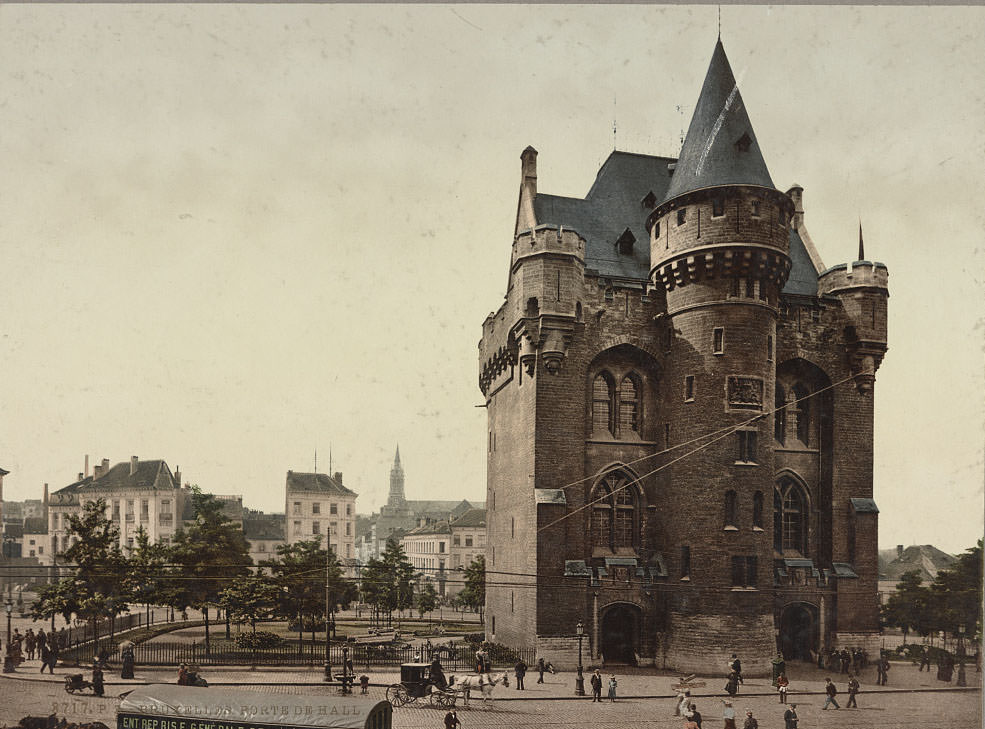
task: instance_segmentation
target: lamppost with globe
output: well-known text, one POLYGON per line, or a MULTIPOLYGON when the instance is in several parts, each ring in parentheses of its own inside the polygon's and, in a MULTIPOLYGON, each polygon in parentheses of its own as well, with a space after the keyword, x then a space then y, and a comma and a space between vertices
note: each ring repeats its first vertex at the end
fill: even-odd
POLYGON ((957 686, 966 688, 967 684, 965 670, 965 645, 964 641, 965 627, 964 623, 958 626, 958 644, 957 649, 959 664, 957 680, 957 686))
POLYGON ((585 696, 583 669, 582 662, 582 642, 584 635, 584 626, 580 621, 576 627, 576 631, 578 639, 578 662, 576 678, 575 695, 580 696, 585 696))
POLYGON ((13 604, 9 596, 4 604, 7 618, 7 636, 6 651, 4 655, 3 668, 3 673, 12 673, 15 669, 13 659, 13 655, 11 641, 12 636, 11 627, 11 616, 13 608, 13 604))

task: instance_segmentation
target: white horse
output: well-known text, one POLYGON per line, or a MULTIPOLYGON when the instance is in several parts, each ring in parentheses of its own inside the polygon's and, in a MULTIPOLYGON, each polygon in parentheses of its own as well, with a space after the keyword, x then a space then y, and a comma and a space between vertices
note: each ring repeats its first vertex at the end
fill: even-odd
POLYGON ((455 676, 451 676, 451 684, 454 688, 462 691, 464 698, 463 705, 468 707, 471 690, 481 691, 484 706, 488 709, 488 702, 493 702, 492 693, 495 685, 501 683, 505 686, 509 686, 508 676, 505 671, 494 677, 484 674, 474 674, 466 676, 457 681, 455 676))

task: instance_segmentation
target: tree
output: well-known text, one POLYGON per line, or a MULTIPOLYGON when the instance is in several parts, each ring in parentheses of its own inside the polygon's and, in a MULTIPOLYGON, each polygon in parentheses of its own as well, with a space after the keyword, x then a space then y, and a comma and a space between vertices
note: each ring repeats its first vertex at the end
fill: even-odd
POLYGON ((975 546, 966 550, 949 569, 939 571, 929 590, 927 601, 935 629, 957 634, 960 627, 964 627, 965 635, 978 637, 982 623, 982 559, 983 541, 979 540, 975 546))
POLYGON ((209 607, 218 604, 220 592, 229 580, 247 574, 252 563, 249 553, 249 545, 240 527, 222 513, 222 503, 212 495, 203 493, 197 486, 192 486, 192 497, 195 519, 186 529, 179 529, 175 534, 171 550, 172 560, 179 569, 180 589, 175 590, 175 598, 181 607, 191 606, 202 611, 205 624, 205 639, 206 651, 210 650, 209 607))
POLYGON ((75 603, 75 613, 93 623, 94 637, 98 641, 98 619, 107 616, 111 618, 128 610, 125 591, 126 561, 119 546, 119 530, 106 515, 106 501, 100 498, 84 504, 81 514, 69 516, 68 534, 78 538, 72 540, 72 544, 60 557, 72 564, 72 573, 65 588, 73 595, 75 603))
POLYGON ((881 608, 883 624, 890 627, 899 627, 902 631, 905 644, 910 629, 924 635, 929 629, 927 623, 927 605, 928 589, 922 586, 919 570, 913 570, 903 574, 896 586, 896 590, 881 608))
POLYGON ((387 542, 384 552, 379 559, 371 558, 361 571, 361 588, 364 601, 373 606, 377 623, 385 614, 388 625, 392 620, 392 613, 396 610, 401 611, 412 607, 414 595, 412 583, 414 570, 403 549, 397 541, 391 538, 387 542))
POLYGON ((41 586, 37 593, 37 598, 32 607, 32 617, 36 620, 51 620, 54 631, 54 616, 62 615, 66 623, 70 622, 72 614, 77 612, 78 607, 73 580, 66 578, 53 583, 41 586))
POLYGON ((269 619, 277 608, 279 597, 278 587, 269 579, 258 573, 252 573, 234 578, 219 594, 219 604, 235 621, 246 621, 250 623, 252 633, 256 633, 256 621, 269 619))
POLYGON ((145 604, 146 623, 149 624, 150 604, 167 604, 168 592, 166 588, 165 578, 168 555, 163 545, 150 542, 149 536, 141 524, 135 535, 135 544, 127 561, 128 571, 126 586, 129 597, 132 601, 145 604))
POLYGON ((276 558, 264 563, 272 571, 278 592, 278 613, 289 620, 296 619, 298 624, 299 640, 298 650, 301 651, 301 638, 307 617, 310 625, 312 647, 317 620, 326 615, 326 581, 330 579, 334 583, 329 586, 337 589, 342 578, 341 568, 332 552, 321 547, 321 537, 310 540, 303 540, 292 544, 278 545, 276 558))
POLYGON ((483 555, 478 555, 464 571, 465 584, 459 595, 459 599, 461 603, 479 614, 480 621, 482 621, 485 602, 486 585, 485 580, 485 559, 483 555))
POLYGON ((438 596, 433 584, 429 582, 425 582, 417 594, 416 603, 416 608, 421 618, 426 614, 434 610, 438 604, 438 596))

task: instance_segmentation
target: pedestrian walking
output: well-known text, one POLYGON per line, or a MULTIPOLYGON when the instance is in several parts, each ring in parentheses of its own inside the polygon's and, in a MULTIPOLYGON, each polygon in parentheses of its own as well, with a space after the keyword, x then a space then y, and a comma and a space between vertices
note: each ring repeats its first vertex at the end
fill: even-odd
POLYGON ((736 729, 735 718, 735 712, 731 700, 722 700, 724 705, 723 710, 723 720, 724 722, 723 729, 736 729))
POLYGON ((92 677, 91 681, 93 690, 95 696, 102 697, 104 694, 104 682, 103 671, 100 663, 98 659, 93 661, 92 673, 92 677))
POLYGON ((43 629, 44 628, 39 628, 36 638, 37 644, 38 655, 40 658, 40 651, 43 646, 47 644, 48 639, 43 629))
POLYGON ((851 657, 847 649, 848 648, 843 648, 840 655, 841 661, 841 673, 845 674, 849 673, 850 666, 851 662, 851 657))
POLYGON ((758 729, 758 721, 753 717, 753 713, 751 709, 746 709, 746 717, 743 725, 743 729, 758 729))
POLYGON ((822 710, 827 710, 830 705, 834 705, 835 709, 841 709, 835 698, 837 691, 836 687, 832 682, 830 678, 825 678, 826 683, 825 688, 826 698, 822 710))
POLYGON ((592 688, 593 698, 593 702, 601 702, 602 678, 599 669, 596 669, 591 677, 590 682, 592 688))
POLYGON ((887 685, 888 676, 888 672, 890 669, 890 664, 888 658, 881 657, 878 662, 881 669, 880 676, 881 674, 881 682, 877 685, 887 685))
POLYGON ((51 661, 51 649, 47 644, 41 645, 40 654, 41 662, 40 674, 44 671, 46 666, 50 668, 50 672, 53 674, 53 665, 51 661))
POLYGON ((686 720, 694 724, 699 729, 701 729, 702 717, 695 704, 691 703, 688 706, 685 716, 686 720))
POLYGON ((537 682, 539 684, 544 684, 544 674, 546 667, 543 657, 539 657, 537 664, 537 669, 539 676, 537 682))
POLYGON ((799 718, 796 711, 796 704, 791 704, 784 714, 783 717, 785 724, 785 729, 798 729, 797 723, 799 718))
POLYGON ((56 650, 56 653, 59 653, 67 648, 68 636, 64 625, 57 633, 58 638, 56 650))
POLYGON ((31 628, 28 628, 27 632, 24 638, 24 646, 26 654, 28 660, 35 660, 36 644, 36 636, 31 628))
POLYGON ((740 660, 734 652, 731 657, 731 661, 729 663, 729 667, 730 671, 735 673, 737 677, 738 683, 743 683, 741 672, 742 670, 740 660))
POLYGON ((674 716, 679 716, 684 717, 690 705, 690 693, 686 690, 680 690, 677 696, 677 701, 675 708, 674 716))
POLYGON ((850 673, 848 684, 848 692, 849 698, 845 708, 858 708, 856 700, 856 696, 860 689, 860 684, 855 675, 850 673))
POLYGON ((460 720, 458 719, 456 711, 452 709, 444 716, 444 725, 445 729, 457 729, 462 726, 460 720))
POLYGON ((730 697, 734 698, 738 691, 739 675, 733 670, 729 675, 724 690, 730 697))
POLYGON ((516 680, 516 690, 524 690, 524 678, 528 668, 527 664, 520 658, 514 666, 514 672, 516 680))
POLYGON ((779 703, 784 704, 787 702, 787 694, 789 686, 789 681, 785 675, 782 672, 777 679, 777 688, 779 696, 779 703))
POLYGON ((616 700, 617 680, 613 674, 608 681, 608 697, 612 703, 616 700))
POLYGON ((922 648, 920 656, 920 662, 918 672, 922 672, 925 666, 929 674, 930 671, 930 653, 928 648, 925 644, 922 648))

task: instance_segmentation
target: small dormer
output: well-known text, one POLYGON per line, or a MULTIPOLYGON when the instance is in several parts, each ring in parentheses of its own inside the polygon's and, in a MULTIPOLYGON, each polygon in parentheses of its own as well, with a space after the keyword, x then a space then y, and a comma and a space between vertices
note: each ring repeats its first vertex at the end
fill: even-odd
POLYGON ((628 227, 627 227, 617 240, 615 246, 619 254, 624 255, 631 255, 633 251, 633 247, 636 241, 635 236, 628 227))
POLYGON ((651 210, 655 207, 657 203, 657 199, 652 190, 647 193, 647 194, 641 201, 642 207, 647 210, 651 210))
POLYGON ((749 151, 752 142, 751 138, 747 132, 744 132, 735 143, 735 147, 738 152, 745 153, 749 151))

